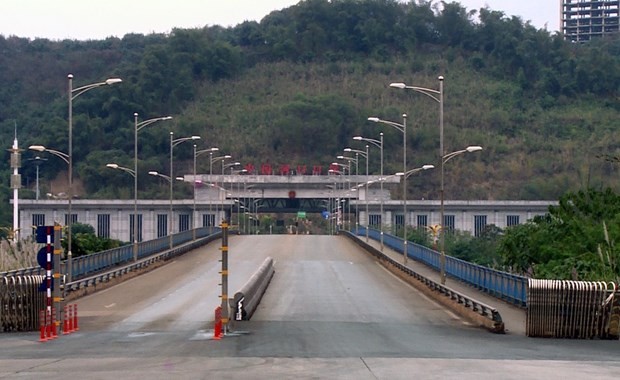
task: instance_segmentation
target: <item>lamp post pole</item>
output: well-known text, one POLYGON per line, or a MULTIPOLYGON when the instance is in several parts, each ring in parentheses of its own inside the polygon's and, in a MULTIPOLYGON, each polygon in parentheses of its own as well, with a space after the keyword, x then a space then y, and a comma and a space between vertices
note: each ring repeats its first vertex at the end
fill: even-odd
POLYGON ((66 223, 68 236, 67 267, 67 282, 71 282, 73 277, 72 262, 72 233, 71 229, 72 221, 72 208, 73 186, 73 165, 72 150, 73 152, 72 131, 72 126, 73 122, 72 117, 73 99, 93 88, 105 85, 109 85, 122 82, 121 78, 110 78, 105 81, 91 84, 75 88, 73 88, 73 75, 68 73, 68 130, 68 187, 68 217, 66 223))
MULTIPOLYGON (((348 165, 349 177, 351 174, 351 162, 355 162, 356 178, 359 174, 359 166, 358 153, 356 153, 356 158, 340 155, 342 156, 337 156, 337 160, 338 159, 348 160, 348 165)), ((349 198, 351 197, 350 192, 352 191, 356 191, 356 196, 359 201, 359 190, 360 184, 356 182, 356 186, 353 188, 354 190, 351 189, 351 185, 349 182, 349 198)), ((358 229, 359 225, 359 219, 358 202, 356 202, 356 220, 355 233, 357 234, 358 229)), ((350 202, 349 204, 349 215, 350 213, 350 202)), ((350 225, 350 219, 349 221, 349 227, 350 225)))
MULTIPOLYGON (((418 86, 411 86, 401 82, 397 83, 391 83, 390 87, 402 89, 408 89, 420 93, 429 97, 439 103, 439 137, 440 141, 439 148, 439 155, 438 155, 442 167, 440 171, 443 175, 444 138, 444 114, 443 83, 444 79, 443 75, 438 77, 439 85, 439 90, 432 89, 418 86)), ((442 219, 440 222, 442 232, 441 233, 443 236, 443 229, 444 221, 442 215, 442 219)))
MULTIPOLYGON (((138 251, 137 224, 137 185, 134 188, 134 207, 133 230, 133 253, 134 261, 136 261, 138 256, 138 251)), ((106 167, 113 169, 124 171, 128 173, 134 177, 134 181, 138 174, 134 170, 124 167, 118 165, 114 163, 106 164, 106 167)))
POLYGON ((374 145, 380 148, 381 163, 380 164, 380 190, 381 194, 380 201, 380 215, 381 213, 380 222, 380 231, 381 247, 381 251, 383 251, 384 247, 383 217, 384 213, 383 188, 383 177, 384 173, 383 166, 383 131, 380 134, 380 140, 369 138, 365 138, 361 136, 357 136, 353 137, 354 140, 361 141, 365 141, 374 145))
POLYGON ((196 240, 196 227, 195 229, 196 223, 196 187, 198 183, 196 179, 197 174, 196 170, 197 158, 200 155, 208 152, 212 157, 213 152, 220 150, 216 147, 210 148, 209 149, 197 150, 197 146, 195 143, 193 146, 193 209, 192 222, 193 240, 196 240))
MULTIPOLYGON (((210 163, 209 176, 211 180, 212 173, 213 163, 222 160, 222 166, 223 164, 223 160, 233 158, 229 155, 225 155, 213 158, 213 154, 211 152, 210 155, 210 163)), ((215 213, 217 214, 219 210, 219 195, 221 190, 218 186, 218 204, 216 204, 216 208, 215 213)), ((215 223, 215 214, 214 216, 214 225, 215 223)), ((212 180, 211 183, 213 185, 212 180)))
POLYGON ((447 161, 456 156, 461 154, 474 152, 482 150, 482 147, 478 146, 469 146, 462 150, 455 151, 442 156, 441 161, 440 200, 440 218, 442 222, 440 230, 440 281, 442 285, 445 284, 446 278, 446 266, 445 243, 445 227, 443 223, 444 221, 444 166, 447 161))
MULTIPOLYGON (((403 120, 402 124, 396 122, 383 120, 379 118, 375 117, 369 117, 368 120, 374 122, 385 124, 391 126, 395 128, 403 133, 403 173, 407 173, 406 140, 407 140, 406 135, 407 130, 406 126, 407 114, 402 115, 403 120)), ((407 183, 406 178, 403 178, 403 213, 404 211, 403 220, 403 241, 404 263, 406 266, 407 262, 407 236, 406 232, 407 216, 407 209, 406 205, 407 201, 407 183)))
POLYGON ((169 214, 170 212, 169 231, 169 248, 172 249, 173 247, 173 189, 173 179, 173 148, 178 145, 186 141, 193 140, 199 140, 200 136, 193 135, 193 136, 174 139, 174 132, 170 131, 170 164, 169 187, 170 207, 169 214))
POLYGON ((369 223, 370 219, 369 214, 369 173, 369 156, 368 145, 366 145, 366 149, 365 151, 348 148, 343 149, 346 152, 353 152, 357 155, 355 156, 360 155, 365 158, 366 162, 366 166, 365 197, 366 219, 366 240, 368 243, 369 235, 369 229, 370 225, 369 223))
POLYGON ((137 262, 138 256, 138 246, 139 237, 138 222, 137 205, 138 183, 138 170, 137 166, 138 160, 138 132, 143 128, 158 121, 169 120, 173 118, 170 116, 160 117, 149 119, 138 123, 138 113, 134 113, 134 167, 133 171, 134 181, 134 203, 133 242, 134 246, 133 255, 133 260, 137 262))

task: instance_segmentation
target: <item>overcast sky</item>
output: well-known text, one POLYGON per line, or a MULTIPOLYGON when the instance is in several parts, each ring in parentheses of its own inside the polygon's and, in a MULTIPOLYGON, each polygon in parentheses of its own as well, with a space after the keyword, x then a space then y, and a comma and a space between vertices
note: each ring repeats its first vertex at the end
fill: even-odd
MULTIPOLYGON (((53 40, 70 39, 86 40, 91 39, 104 39, 110 36, 121 37, 128 33, 136 33, 145 34, 170 32, 172 28, 194 28, 209 25, 234 26, 246 20, 260 20, 273 10, 279 10, 298 3, 300 0, 0 0, 0 34, 6 37, 11 36, 34 38, 39 37, 53 40)), ((490 9, 502 11, 508 16, 518 15, 525 21, 530 20, 535 27, 540 28, 546 27, 551 33, 559 29, 560 0, 459 0, 460 3, 469 9, 478 9, 487 5, 490 9)))

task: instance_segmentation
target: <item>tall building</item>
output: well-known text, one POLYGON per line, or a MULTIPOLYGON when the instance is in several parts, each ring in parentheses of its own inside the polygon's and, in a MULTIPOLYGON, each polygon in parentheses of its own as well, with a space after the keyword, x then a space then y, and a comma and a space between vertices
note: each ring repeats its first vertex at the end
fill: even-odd
POLYGON ((619 22, 620 0, 561 0, 562 7, 561 12, 561 19, 562 31, 565 39, 574 42, 585 42, 595 38, 605 37, 610 35, 619 33, 619 22))

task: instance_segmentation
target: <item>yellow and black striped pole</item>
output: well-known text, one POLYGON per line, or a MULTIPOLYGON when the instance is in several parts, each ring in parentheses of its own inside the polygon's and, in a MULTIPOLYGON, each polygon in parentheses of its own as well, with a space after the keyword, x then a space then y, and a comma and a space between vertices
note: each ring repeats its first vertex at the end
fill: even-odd
POLYGON ((221 250, 222 254, 221 263, 221 287, 222 291, 221 296, 222 330, 225 335, 228 331, 229 312, 228 299, 228 230, 229 225, 226 220, 223 220, 221 224, 222 238, 222 243, 221 250))

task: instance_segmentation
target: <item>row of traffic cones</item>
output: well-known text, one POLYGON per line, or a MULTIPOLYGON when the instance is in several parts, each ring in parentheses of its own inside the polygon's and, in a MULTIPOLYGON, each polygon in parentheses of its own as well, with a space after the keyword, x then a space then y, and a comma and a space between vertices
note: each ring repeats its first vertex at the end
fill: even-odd
MULTIPOLYGON (((56 311, 54 307, 41 310, 39 314, 40 324, 40 342, 45 342, 57 338, 60 321, 55 320, 56 311)), ((64 335, 72 333, 79 330, 78 319, 77 304, 71 304, 64 307, 64 319, 62 325, 62 334, 64 335)))

